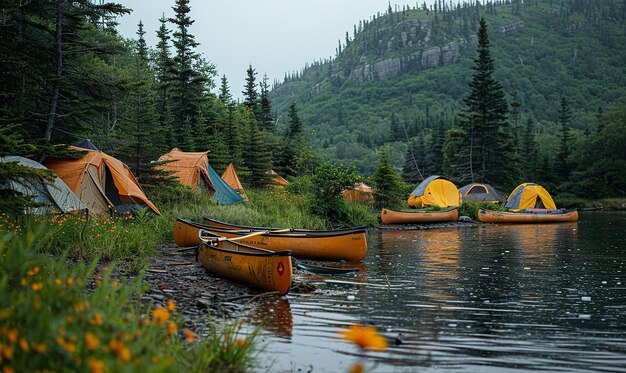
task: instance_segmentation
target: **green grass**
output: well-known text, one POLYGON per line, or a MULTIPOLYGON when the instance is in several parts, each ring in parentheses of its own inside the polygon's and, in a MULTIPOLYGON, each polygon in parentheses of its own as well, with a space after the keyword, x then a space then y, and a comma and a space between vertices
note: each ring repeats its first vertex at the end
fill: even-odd
POLYGON ((140 279, 128 282, 118 282, 109 278, 110 268, 95 274, 96 261, 68 266, 67 251, 55 257, 40 252, 49 244, 41 233, 47 228, 41 225, 37 228, 23 227, 17 235, 4 231, 0 232, 0 289, 3 299, 0 309, 0 368, 3 372, 48 370, 53 371, 129 372, 140 371, 189 371, 193 372, 210 371, 240 372, 251 368, 257 331, 246 336, 239 334, 239 322, 226 323, 214 327, 207 338, 199 339, 189 330, 180 331, 182 316, 171 301, 164 307, 142 306, 135 301, 142 295, 140 279))

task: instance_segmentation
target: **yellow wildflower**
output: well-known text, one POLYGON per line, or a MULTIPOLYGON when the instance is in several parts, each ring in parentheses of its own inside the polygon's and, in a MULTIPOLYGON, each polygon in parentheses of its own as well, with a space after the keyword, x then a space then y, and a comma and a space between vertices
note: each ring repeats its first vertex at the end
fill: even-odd
POLYGON ((41 282, 35 282, 31 284, 31 289, 34 291, 40 291, 43 287, 43 283, 41 282))
POLYGON ((176 307, 173 300, 169 299, 167 302, 167 309, 171 312, 172 312, 176 311, 176 307))
POLYGON ((62 283, 61 279, 57 278, 55 279, 55 283, 57 286, 61 286, 62 284, 62 283))
POLYGON ((356 344, 363 349, 367 349, 369 348, 381 351, 385 350, 387 346, 387 340, 378 333, 374 327, 370 326, 350 325, 347 331, 341 331, 340 333, 343 337, 345 339, 356 344))
POLYGON ((71 286, 72 285, 74 280, 73 279, 72 277, 68 277, 66 280, 66 284, 67 286, 71 286))
POLYGON ((117 340, 112 340, 109 345, 112 351, 116 353, 121 359, 124 363, 128 362, 131 358, 131 354, 130 351, 121 341, 117 340))
POLYGON ((156 307, 153 311, 153 318, 156 324, 158 325, 162 325, 169 319, 170 315, 168 310, 164 308, 160 307, 156 307))

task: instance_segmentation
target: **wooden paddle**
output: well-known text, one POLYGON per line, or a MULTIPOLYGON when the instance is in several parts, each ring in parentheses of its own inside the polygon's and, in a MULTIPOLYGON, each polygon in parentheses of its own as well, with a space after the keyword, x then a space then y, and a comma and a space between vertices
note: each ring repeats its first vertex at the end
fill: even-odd
POLYGON ((215 239, 211 239, 207 240, 202 237, 202 229, 199 230, 198 233, 200 240, 205 243, 218 241, 223 241, 227 240, 234 241, 246 239, 252 237, 269 233, 284 233, 288 232, 292 230, 290 227, 285 229, 277 230, 273 230, 257 231, 243 236, 232 238, 228 238, 221 236, 215 239))

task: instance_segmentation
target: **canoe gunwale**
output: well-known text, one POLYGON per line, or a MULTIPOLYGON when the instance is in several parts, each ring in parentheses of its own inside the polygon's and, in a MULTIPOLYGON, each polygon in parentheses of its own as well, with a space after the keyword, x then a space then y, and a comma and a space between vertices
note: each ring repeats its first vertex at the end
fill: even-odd
POLYGON ((484 223, 521 224, 540 224, 561 223, 574 222, 578 221, 578 211, 575 209, 563 209, 557 212, 531 211, 525 212, 498 211, 483 209, 479 209, 477 215, 479 221, 484 223))
MULTIPOLYGON (((355 229, 337 231, 333 230, 329 231, 306 231, 292 230, 289 232, 274 232, 270 230, 264 231, 263 236, 282 237, 307 238, 328 237, 337 237, 347 235, 358 234, 367 232, 367 228, 360 228, 353 228, 355 229)), ((235 234, 247 234, 262 231, 264 230, 244 229, 227 229, 216 227, 194 222, 181 218, 177 218, 177 220, 183 223, 205 231, 213 232, 217 233, 221 232, 235 234)))
MULTIPOLYGON (((203 217, 203 224, 212 228, 225 229, 259 230, 268 231, 279 230, 283 228, 264 227, 260 227, 240 225, 228 223, 211 218, 207 217, 203 217), (209 222, 213 222, 220 225, 207 224, 207 220, 209 222), (229 226, 233 228, 225 228, 225 226, 229 226)), ((320 233, 333 232, 335 233, 345 231, 368 230, 366 225, 353 227, 324 230, 315 230, 296 228, 291 228, 291 232, 304 233, 320 233)))

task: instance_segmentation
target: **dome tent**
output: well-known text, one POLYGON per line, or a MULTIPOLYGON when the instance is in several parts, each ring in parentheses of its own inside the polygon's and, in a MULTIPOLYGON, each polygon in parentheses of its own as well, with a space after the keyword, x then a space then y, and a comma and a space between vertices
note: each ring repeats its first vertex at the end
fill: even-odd
POLYGON ((532 183, 523 183, 515 188, 508 198, 504 208, 514 211, 519 211, 525 209, 536 209, 534 208, 553 210, 557 208, 550 194, 540 185, 532 183))
POLYGON ((68 149, 85 153, 81 158, 48 158, 44 165, 54 171, 78 197, 91 212, 97 214, 108 214, 114 211, 125 212, 129 210, 146 206, 156 213, 160 215, 159 211, 156 207, 148 198, 127 165, 115 158, 103 152, 70 146, 68 149))
POLYGON ((459 189, 463 201, 484 202, 499 203, 503 203, 506 201, 506 197, 500 192, 490 185, 482 183, 471 183, 460 188, 459 189))
POLYGON ((461 196, 456 186, 450 181, 444 177, 437 175, 433 175, 421 182, 410 195, 407 202, 410 207, 422 208, 431 206, 448 207, 455 207, 461 205, 461 196))
MULTIPOLYGON (((86 209, 79 199, 61 179, 55 176, 52 180, 40 177, 9 181, 3 186, 20 193, 24 196, 30 196, 34 202, 41 206, 31 207, 27 208, 26 213, 39 215, 51 212, 68 212, 86 209)), ((0 158, 1 163, 15 162, 22 166, 38 169, 47 169, 43 165, 33 160, 19 156, 5 156, 0 158)))

